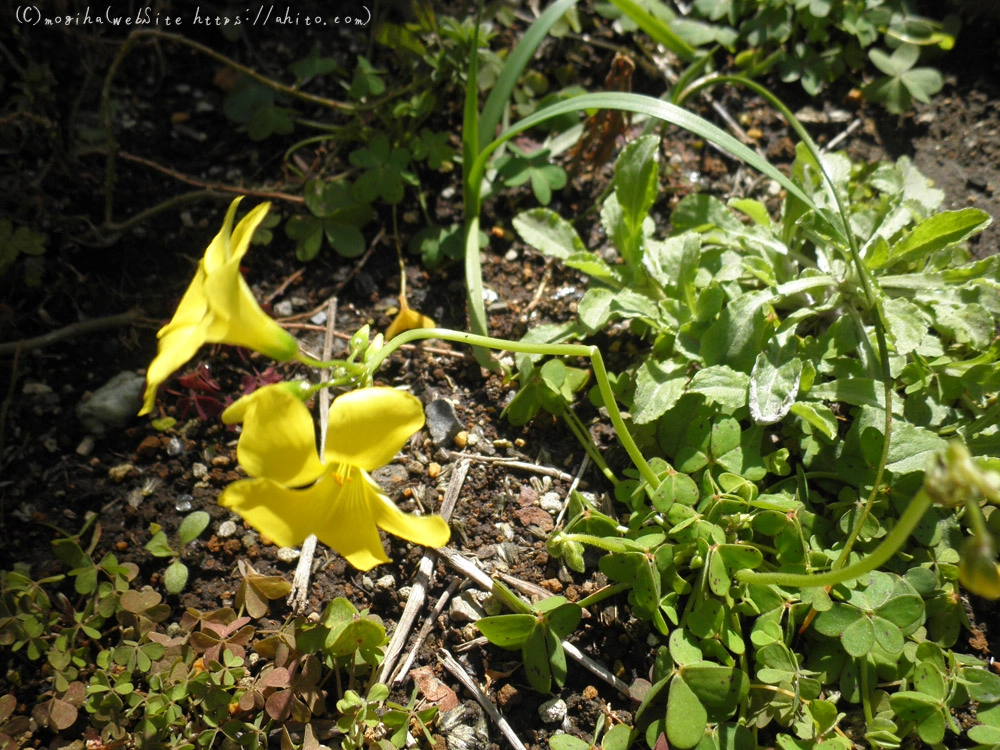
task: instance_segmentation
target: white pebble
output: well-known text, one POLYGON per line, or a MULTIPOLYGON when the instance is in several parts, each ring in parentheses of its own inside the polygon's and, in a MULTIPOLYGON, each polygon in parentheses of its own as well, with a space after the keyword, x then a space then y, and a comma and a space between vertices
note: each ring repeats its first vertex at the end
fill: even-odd
POLYGON ((543 722, 549 724, 562 722, 567 713, 567 704, 560 698, 547 701, 539 706, 538 711, 539 716, 543 722))
POLYGON ((563 502, 558 492, 547 492, 540 497, 539 504, 540 507, 550 513, 555 514, 561 511, 563 502))
POLYGON ((298 559, 300 555, 300 551, 297 549, 285 547, 281 547, 277 551, 276 555, 280 561, 288 563, 292 562, 298 559))
POLYGON ((221 538, 231 537, 236 533, 237 529, 235 522, 231 520, 226 520, 219 525, 217 532, 217 536, 221 538))

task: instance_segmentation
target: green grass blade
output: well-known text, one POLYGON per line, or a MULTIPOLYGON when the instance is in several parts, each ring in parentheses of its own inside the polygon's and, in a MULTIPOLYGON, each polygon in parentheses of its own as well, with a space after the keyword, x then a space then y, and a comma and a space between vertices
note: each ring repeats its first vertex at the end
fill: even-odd
POLYGON ((533 22, 511 53, 485 103, 480 117, 478 134, 480 143, 488 143, 495 137, 495 132, 518 79, 551 28, 578 0, 556 0, 533 22))
POLYGON ((478 87, 478 48, 480 21, 483 2, 479 1, 468 64, 463 117, 462 139, 463 153, 463 204, 464 216, 467 222, 473 215, 478 217, 480 208, 480 180, 473 183, 470 178, 470 172, 480 150, 479 131, 478 87))
POLYGON ((632 20, 648 35, 656 42, 662 45, 674 53, 685 63, 693 62, 697 54, 696 50, 675 33, 666 22, 654 16, 633 0, 611 0, 613 4, 632 20))
POLYGON ((718 146, 723 150, 777 182, 825 220, 838 236, 842 234, 841 221, 836 217, 818 208, 807 193, 764 158, 718 127, 703 118, 677 106, 655 98, 638 94, 614 92, 586 94, 566 101, 556 103, 525 118, 501 133, 497 138, 482 149, 470 172, 470 179, 477 182, 481 180, 491 153, 502 144, 524 131, 558 115, 585 109, 609 109, 627 111, 660 119, 682 128, 718 146))

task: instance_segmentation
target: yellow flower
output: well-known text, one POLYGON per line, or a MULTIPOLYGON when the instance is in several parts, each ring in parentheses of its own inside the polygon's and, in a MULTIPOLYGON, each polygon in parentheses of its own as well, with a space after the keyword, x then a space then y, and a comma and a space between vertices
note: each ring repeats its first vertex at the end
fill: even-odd
POLYGON ((224 423, 244 422, 237 450, 238 461, 252 478, 231 483, 219 498, 220 504, 233 509, 255 528, 281 546, 298 546, 310 533, 345 557, 354 567, 364 571, 388 560, 377 529, 427 547, 441 547, 449 541, 450 529, 440 516, 419 517, 402 512, 383 493, 368 473, 389 462, 424 421, 421 403, 410 394, 383 387, 358 389, 335 399, 329 413, 327 439, 322 459, 317 453, 313 421, 307 408, 286 384, 267 386, 235 402, 223 414, 224 423))
POLYGON ((410 308, 405 296, 400 295, 399 299, 400 305, 399 311, 386 331, 384 337, 386 341, 390 341, 396 336, 405 331, 422 328, 435 328, 435 323, 433 319, 410 308))
POLYGON ((219 343, 247 347, 280 362, 292 360, 298 351, 297 341, 260 308, 240 271, 240 262, 248 249, 254 231, 264 218, 270 206, 267 202, 253 209, 233 228, 236 210, 241 198, 236 198, 228 209, 222 229, 208 247, 192 282, 181 301, 172 320, 158 332, 158 353, 148 369, 144 404, 139 414, 148 414, 154 407, 157 388, 174 372, 191 359, 204 343, 219 343))

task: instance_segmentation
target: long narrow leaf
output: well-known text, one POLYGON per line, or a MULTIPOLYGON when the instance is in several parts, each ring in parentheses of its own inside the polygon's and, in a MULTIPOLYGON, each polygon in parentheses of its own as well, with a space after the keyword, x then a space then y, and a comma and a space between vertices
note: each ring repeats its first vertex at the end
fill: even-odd
POLYGON ((502 144, 524 131, 558 115, 585 109, 609 109, 627 111, 654 117, 678 126, 718 146, 723 150, 777 182, 825 220, 837 235, 842 235, 841 223, 837 218, 818 208, 807 193, 765 159, 730 135, 705 119, 677 106, 655 98, 638 94, 616 92, 587 94, 553 104, 523 119, 500 134, 494 141, 483 147, 470 172, 470 179, 476 181, 481 180, 491 153, 502 144))
POLYGON ((495 137, 495 132, 518 79, 551 28, 579 0, 556 0, 530 26, 509 56, 485 103, 480 117, 478 134, 480 144, 488 143, 495 137))
POLYGON ((690 63, 695 59, 697 52, 670 28, 668 24, 661 19, 654 16, 633 0, 611 0, 613 4, 632 20, 648 35, 656 42, 661 44, 679 57, 684 63, 690 63))

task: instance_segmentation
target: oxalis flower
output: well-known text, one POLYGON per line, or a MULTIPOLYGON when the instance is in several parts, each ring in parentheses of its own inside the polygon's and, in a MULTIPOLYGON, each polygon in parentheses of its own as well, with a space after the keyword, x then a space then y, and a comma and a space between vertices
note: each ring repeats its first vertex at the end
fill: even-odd
POLYGON ((327 438, 322 458, 317 453, 312 416, 294 391, 295 383, 267 386, 238 400, 222 414, 224 423, 244 422, 237 450, 238 461, 252 478, 231 483, 219 498, 220 504, 233 509, 255 528, 281 546, 297 546, 312 533, 362 571, 389 561, 381 542, 378 529, 423 546, 440 547, 448 542, 451 530, 440 516, 417 517, 398 510, 368 473, 389 462, 424 421, 422 405, 413 395, 383 387, 363 388, 335 398, 329 411, 327 438))
POLYGON ((211 242, 198 266, 195 277, 182 299, 172 320, 160 330, 158 354, 147 370, 147 383, 141 415, 151 412, 155 403, 157 388, 174 372, 190 360, 201 346, 207 343, 219 343, 246 347, 280 362, 292 360, 298 351, 297 341, 260 308, 240 271, 240 261, 248 250, 254 231, 267 214, 270 204, 264 203, 254 208, 233 228, 236 211, 241 199, 237 197, 228 209, 221 231, 211 242))

